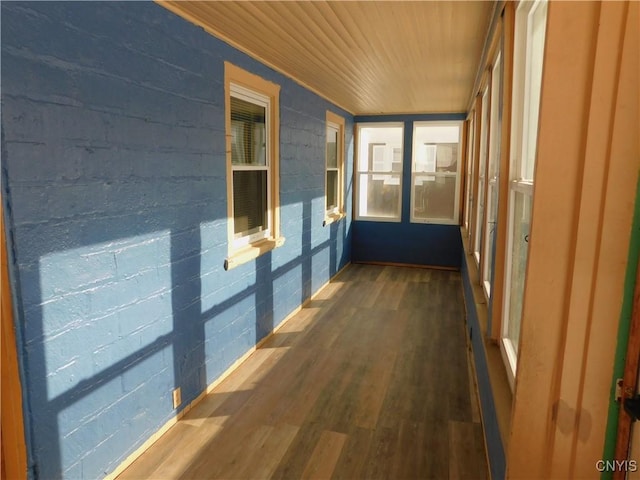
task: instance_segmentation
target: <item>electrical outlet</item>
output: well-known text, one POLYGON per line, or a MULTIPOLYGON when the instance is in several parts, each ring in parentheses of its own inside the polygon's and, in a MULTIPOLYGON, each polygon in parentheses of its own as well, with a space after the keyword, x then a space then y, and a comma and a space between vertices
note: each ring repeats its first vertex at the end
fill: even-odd
POLYGON ((174 409, 178 408, 182 401, 181 400, 181 388, 179 387, 173 390, 173 407, 174 409))

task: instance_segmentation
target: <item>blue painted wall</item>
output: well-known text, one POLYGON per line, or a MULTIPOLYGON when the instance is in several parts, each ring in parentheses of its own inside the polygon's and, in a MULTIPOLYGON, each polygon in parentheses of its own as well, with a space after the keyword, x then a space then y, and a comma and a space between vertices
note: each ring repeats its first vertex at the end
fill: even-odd
MULTIPOLYGON (((30 475, 34 478, 99 478, 110 472, 174 414, 171 391, 180 385, 185 406, 351 259, 351 217, 324 227, 325 112, 329 109, 346 117, 347 179, 352 178, 352 117, 288 79, 151 2, 2 2, 2 160, 3 192, 15 289, 16 320, 24 386, 30 475), (281 85, 281 227, 286 245, 226 273, 222 268, 227 252, 223 64, 226 60, 281 85)), ((348 206, 351 202, 351 184, 346 187, 348 206)))
POLYGON ((353 252, 352 257, 354 262, 377 262, 435 266, 459 269, 462 250, 459 225, 447 225, 411 223, 410 216, 411 174, 412 163, 413 121, 461 121, 465 119, 465 114, 421 114, 419 115, 392 115, 358 116, 354 118, 355 123, 400 122, 404 124, 401 222, 354 221, 352 225, 353 233, 353 252))
POLYGON ((491 478, 496 480, 505 478, 506 468, 506 459, 498 423, 492 387, 490 382, 488 365, 483 340, 483 333, 481 329, 473 293, 473 289, 464 252, 461 258, 461 272, 465 305, 467 318, 466 324, 467 332, 471 342, 477 378, 477 382, 480 405, 483 413, 482 417, 491 478))

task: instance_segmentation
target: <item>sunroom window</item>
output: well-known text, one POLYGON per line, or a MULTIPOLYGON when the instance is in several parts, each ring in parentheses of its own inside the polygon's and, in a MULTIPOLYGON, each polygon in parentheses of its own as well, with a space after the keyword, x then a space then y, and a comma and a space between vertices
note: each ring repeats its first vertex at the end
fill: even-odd
POLYGON ((403 124, 384 124, 372 126, 358 125, 357 191, 356 218, 360 220, 386 221, 399 222, 401 217, 402 171, 403 147, 403 124))
POLYGON ((460 158, 460 152, 461 122, 451 123, 418 122, 414 124, 413 141, 412 179, 411 202, 411 222, 423 223, 458 224, 459 220, 460 158))

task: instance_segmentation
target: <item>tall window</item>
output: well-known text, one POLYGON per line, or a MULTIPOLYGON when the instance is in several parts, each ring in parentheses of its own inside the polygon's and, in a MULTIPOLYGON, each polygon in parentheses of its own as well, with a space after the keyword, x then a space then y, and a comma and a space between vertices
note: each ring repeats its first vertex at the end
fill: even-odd
POLYGON ((501 130, 501 124, 499 111, 500 105, 502 77, 501 72, 501 55, 498 51, 492 70, 491 91, 489 149, 487 175, 487 195, 483 249, 483 288, 488 299, 491 295, 491 281, 494 261, 493 252, 496 230, 498 198, 498 183, 501 130))
POLYGON ((475 111, 472 111, 469 116, 467 124, 468 128, 467 139, 466 164, 466 174, 465 187, 466 191, 465 196, 465 212, 464 225, 467 230, 468 234, 470 234, 470 222, 473 203, 472 187, 473 171, 473 165, 475 125, 474 122, 475 111))
POLYGON ((460 148, 461 126, 460 122, 450 123, 417 122, 414 124, 413 141, 411 207, 411 222, 425 223, 458 224, 459 220, 460 156, 460 148))
POLYGON ((474 258, 480 270, 480 255, 482 248, 482 234, 484 217, 487 155, 488 134, 489 84, 484 89, 481 102, 479 159, 478 166, 478 178, 476 202, 477 206, 473 244, 474 258))
POLYGON ((269 105, 269 98, 236 85, 232 84, 230 101, 231 121, 231 153, 233 198, 234 245, 248 244, 256 240, 269 237, 270 231, 269 211, 270 207, 269 182, 271 159, 267 152, 267 120, 269 105))
POLYGON ((241 262, 254 257, 275 246, 274 242, 278 237, 278 151, 277 144, 279 87, 228 63, 225 63, 227 156, 227 178, 228 200, 229 248, 230 257, 224 266, 235 265, 233 255, 253 247, 260 247, 251 251, 241 262))
POLYGON ((403 147, 403 124, 396 124, 358 125, 357 191, 356 218, 360 220, 392 221, 399 222, 401 217, 402 170, 403 147))
POLYGON ((325 222, 329 223, 339 218, 344 213, 343 198, 344 139, 344 119, 336 115, 331 112, 327 112, 326 137, 326 157, 325 222))
POLYGON ((547 2, 540 0, 533 2, 521 2, 516 12, 515 44, 512 111, 509 197, 508 204, 508 241, 506 257, 505 298, 503 312, 501 348, 512 384, 515 377, 521 324, 533 195, 537 134, 547 10, 547 2))

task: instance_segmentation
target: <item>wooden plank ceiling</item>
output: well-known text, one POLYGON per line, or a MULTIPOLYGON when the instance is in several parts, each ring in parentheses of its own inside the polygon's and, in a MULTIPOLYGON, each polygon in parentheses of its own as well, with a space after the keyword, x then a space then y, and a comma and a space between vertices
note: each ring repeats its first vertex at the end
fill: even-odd
POLYGON ((354 114, 434 113, 465 112, 470 99, 494 4, 486 1, 162 1, 162 5, 284 74, 354 114))

